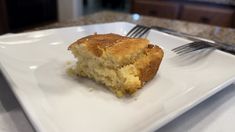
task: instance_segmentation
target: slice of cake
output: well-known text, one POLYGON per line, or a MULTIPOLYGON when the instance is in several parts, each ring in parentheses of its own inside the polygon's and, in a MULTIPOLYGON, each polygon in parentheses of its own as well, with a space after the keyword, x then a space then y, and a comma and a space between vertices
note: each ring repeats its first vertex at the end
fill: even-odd
POLYGON ((163 53, 162 49, 157 46, 149 44, 149 42, 147 39, 139 38, 131 38, 114 34, 95 34, 80 39, 70 45, 68 49, 72 51, 73 54, 77 59, 76 67, 73 69, 75 73, 80 76, 87 77, 95 80, 105 85, 114 93, 119 97, 126 95, 130 95, 134 93, 144 85, 145 83, 153 78, 158 70, 160 64, 163 57, 163 53))

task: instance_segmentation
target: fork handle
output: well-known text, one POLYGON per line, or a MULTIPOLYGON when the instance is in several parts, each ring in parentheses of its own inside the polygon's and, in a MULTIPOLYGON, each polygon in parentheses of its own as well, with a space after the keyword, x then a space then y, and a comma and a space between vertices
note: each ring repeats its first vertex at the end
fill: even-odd
POLYGON ((229 44, 218 42, 215 41, 215 43, 209 43, 216 48, 221 50, 225 52, 231 53, 231 54, 235 55, 235 45, 229 44))
POLYGON ((156 26, 152 26, 151 28, 156 30, 159 31, 169 34, 180 37, 185 38, 192 41, 196 41, 203 40, 198 37, 190 35, 185 33, 179 32, 174 30, 161 27, 156 26))
POLYGON ((185 38, 192 41, 203 41, 209 43, 211 46, 216 48, 225 52, 231 53, 231 54, 235 55, 235 45, 231 44, 228 44, 220 42, 209 40, 198 37, 184 33, 169 29, 161 27, 156 26, 152 26, 151 28, 162 32, 176 36, 185 38))

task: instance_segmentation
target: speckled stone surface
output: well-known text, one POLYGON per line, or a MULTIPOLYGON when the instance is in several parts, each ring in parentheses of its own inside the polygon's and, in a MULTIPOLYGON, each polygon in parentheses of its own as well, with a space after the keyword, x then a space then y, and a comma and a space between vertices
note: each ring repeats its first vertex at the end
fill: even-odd
POLYGON ((109 11, 104 11, 86 16, 81 17, 76 20, 63 22, 59 22, 42 27, 36 29, 41 29, 54 28, 72 26, 86 25, 90 24, 103 23, 119 21, 124 21, 133 23, 138 24, 140 24, 148 26, 159 26, 175 30, 189 34, 209 39, 223 42, 231 44, 235 44, 235 29, 231 28, 227 28, 221 27, 202 24, 187 22, 183 21, 166 19, 153 17, 144 16, 140 16, 139 20, 134 19, 133 15, 124 13, 121 13, 109 11))

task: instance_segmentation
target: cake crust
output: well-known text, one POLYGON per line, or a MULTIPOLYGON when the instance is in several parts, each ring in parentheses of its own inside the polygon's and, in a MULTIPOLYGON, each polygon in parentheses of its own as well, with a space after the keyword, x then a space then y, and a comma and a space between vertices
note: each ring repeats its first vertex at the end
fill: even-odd
POLYGON ((115 93, 118 97, 135 93, 138 89, 142 88, 144 84, 152 79, 156 74, 158 70, 164 54, 163 50, 159 47, 148 43, 150 42, 146 39, 140 38, 130 38, 122 36, 115 34, 95 34, 80 39, 70 45, 68 49, 71 50, 74 55, 78 60, 77 65, 74 70, 77 75, 87 77, 95 80, 107 86, 111 91, 115 93))

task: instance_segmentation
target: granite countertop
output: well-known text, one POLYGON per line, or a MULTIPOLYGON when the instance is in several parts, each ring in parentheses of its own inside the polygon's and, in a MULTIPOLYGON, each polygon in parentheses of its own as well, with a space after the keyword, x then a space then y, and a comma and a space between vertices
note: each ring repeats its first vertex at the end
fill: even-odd
POLYGON ((138 24, 140 24, 148 26, 159 26, 175 30, 189 34, 209 39, 223 42, 233 44, 235 44, 235 29, 231 28, 227 28, 216 26, 214 26, 203 24, 188 22, 176 20, 167 19, 152 17, 146 16, 134 17, 134 15, 123 13, 108 11, 104 11, 100 12, 85 16, 81 17, 80 17, 76 20, 69 21, 63 22, 59 22, 44 26, 36 29, 41 29, 54 28, 72 26, 86 25, 90 24, 103 23, 119 21, 124 21, 133 23, 138 24))

